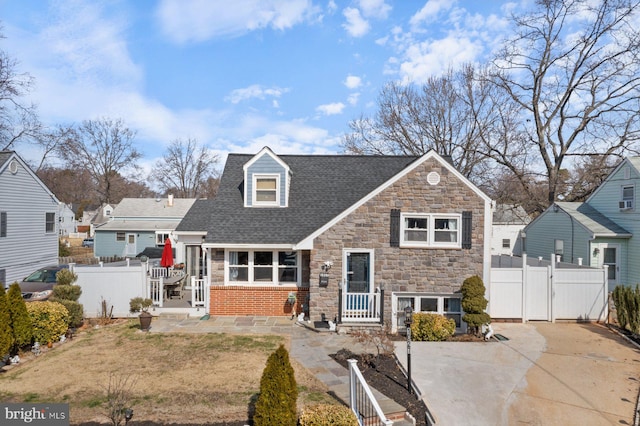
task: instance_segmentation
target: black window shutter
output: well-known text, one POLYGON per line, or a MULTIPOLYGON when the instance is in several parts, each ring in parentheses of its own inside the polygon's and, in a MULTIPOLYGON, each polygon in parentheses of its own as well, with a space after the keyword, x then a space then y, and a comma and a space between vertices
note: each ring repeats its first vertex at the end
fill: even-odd
POLYGON ((472 245, 472 211, 462 211, 462 249, 471 249, 472 245))
POLYGON ((400 239, 400 209, 392 209, 390 213, 390 247, 399 247, 400 239))

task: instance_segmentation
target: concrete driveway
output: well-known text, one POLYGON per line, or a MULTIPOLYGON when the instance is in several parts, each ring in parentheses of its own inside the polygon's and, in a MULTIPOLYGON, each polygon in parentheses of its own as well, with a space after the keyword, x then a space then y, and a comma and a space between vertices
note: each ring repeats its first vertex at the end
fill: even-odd
MULTIPOLYGON (((475 343, 461 342, 411 342, 412 378, 438 425, 452 426, 457 425, 633 425, 640 384, 640 351, 604 326, 597 324, 555 323, 530 323, 526 324, 498 323, 493 325, 494 331, 510 339, 500 342, 475 343)), ((396 342, 396 355, 406 369, 406 342, 396 342)))

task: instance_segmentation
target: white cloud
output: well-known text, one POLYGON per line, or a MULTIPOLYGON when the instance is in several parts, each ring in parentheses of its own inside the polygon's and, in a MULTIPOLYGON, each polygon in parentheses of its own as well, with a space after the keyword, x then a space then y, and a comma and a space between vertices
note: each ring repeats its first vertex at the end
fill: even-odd
POLYGON ((319 9, 312 4, 311 0, 235 0, 232 6, 226 2, 203 0, 194 0, 186 2, 182 0, 163 0, 158 7, 156 15, 162 29, 168 38, 178 43, 182 43, 191 41, 198 42, 219 37, 236 37, 252 31, 267 28, 271 28, 275 30, 285 30, 312 18, 319 13, 319 9))
POLYGON ((276 87, 270 88, 266 88, 260 85, 255 84, 244 88, 234 90, 224 99, 234 104, 254 98, 263 99, 267 97, 279 98, 284 93, 288 92, 290 89, 276 87))
POLYGON ((436 19, 441 12, 451 9, 454 6, 455 2, 448 0, 428 0, 425 4, 417 13, 412 16, 410 20, 410 24, 414 27, 426 23, 430 23, 436 20, 436 19))
POLYGON ((317 111, 325 115, 334 115, 341 114, 345 107, 345 105, 341 102, 335 102, 337 103, 333 103, 321 105, 316 108, 316 112, 317 111))
POLYGON ((357 76, 349 75, 348 75, 344 83, 345 86, 350 89, 356 89, 361 86, 362 82, 361 78, 357 76))
POLYGON ((358 9, 349 7, 344 9, 343 14, 347 21, 343 24, 343 28, 353 37, 361 37, 368 33, 370 29, 370 26, 367 20, 362 17, 358 9))
POLYGON ((366 17, 371 17, 381 19, 387 19, 388 15, 392 8, 391 6, 385 3, 385 0, 360 0, 360 7, 362 14, 366 17))
POLYGON ((360 93, 353 93, 348 96, 347 101, 350 105, 355 106, 358 102, 360 95, 360 93))

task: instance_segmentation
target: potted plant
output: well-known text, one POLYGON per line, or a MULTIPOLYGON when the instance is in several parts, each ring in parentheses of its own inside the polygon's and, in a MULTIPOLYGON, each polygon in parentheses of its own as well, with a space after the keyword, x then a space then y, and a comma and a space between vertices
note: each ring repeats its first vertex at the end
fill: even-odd
POLYGON ((152 319, 152 315, 148 311, 151 306, 152 306, 153 302, 150 298, 135 297, 130 300, 130 312, 133 313, 140 312, 139 318, 140 322, 140 326, 141 330, 145 331, 149 330, 152 319))

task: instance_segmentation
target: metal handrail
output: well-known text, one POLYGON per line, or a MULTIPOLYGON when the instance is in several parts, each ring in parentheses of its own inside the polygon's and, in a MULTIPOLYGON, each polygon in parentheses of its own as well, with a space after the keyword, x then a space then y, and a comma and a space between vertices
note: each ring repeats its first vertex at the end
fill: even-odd
POLYGON ((349 382, 350 386, 349 404, 351 409, 357 417, 358 421, 361 426, 368 425, 366 426, 375 425, 375 420, 377 417, 378 425, 390 426, 394 423, 387 418, 378 403, 362 374, 357 366, 357 361, 353 359, 348 360, 350 376, 349 382))

